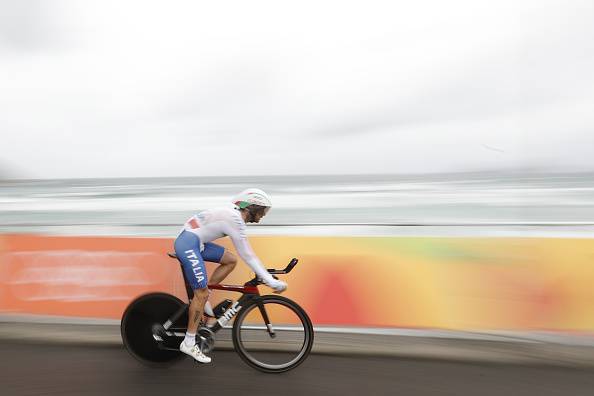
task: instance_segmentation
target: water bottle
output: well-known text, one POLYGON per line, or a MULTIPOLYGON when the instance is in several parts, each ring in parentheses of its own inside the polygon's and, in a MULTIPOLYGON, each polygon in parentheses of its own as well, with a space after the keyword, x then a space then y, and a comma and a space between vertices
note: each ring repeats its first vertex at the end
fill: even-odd
POLYGON ((232 302, 233 301, 229 299, 225 299, 218 304, 213 308, 213 312, 216 318, 217 318, 221 317, 226 310, 231 306, 232 302))

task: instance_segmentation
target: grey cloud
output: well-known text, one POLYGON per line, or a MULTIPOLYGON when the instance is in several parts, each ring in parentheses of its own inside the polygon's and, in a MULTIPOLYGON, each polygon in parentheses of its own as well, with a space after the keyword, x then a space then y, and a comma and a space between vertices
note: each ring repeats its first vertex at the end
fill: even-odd
MULTIPOLYGON (((594 78, 591 72, 594 68, 594 26, 590 23, 594 16, 594 7, 568 8, 565 15, 559 15, 551 19, 544 19, 520 34, 515 34, 504 43, 479 42, 478 46, 465 49, 456 63, 446 63, 429 69, 419 61, 424 70, 410 76, 424 82, 412 93, 404 94, 390 80, 390 75, 385 75, 385 91, 392 97, 377 98, 377 103, 354 109, 348 106, 334 114, 327 114, 330 120, 310 129, 310 135, 321 136, 346 136, 370 134, 387 129, 422 124, 434 124, 439 122, 487 120, 507 115, 517 115, 527 112, 534 112, 555 105, 561 106, 580 101, 590 96, 594 83, 594 78)), ((402 72, 396 63, 393 71, 396 82, 402 72)), ((363 96, 374 97, 373 88, 367 91, 363 89, 363 96)), ((356 102, 358 98, 354 96, 342 98, 343 103, 349 100, 356 102)), ((527 27, 532 21, 525 21, 527 27)))
POLYGON ((568 103, 579 102, 588 92, 586 87, 594 87, 594 79, 590 71, 594 69, 594 49, 589 50, 584 46, 594 42, 594 27, 585 31, 578 29, 573 40, 568 39, 572 44, 546 45, 543 41, 521 49, 520 54, 509 51, 494 54, 479 62, 468 60, 467 68, 462 66, 454 70, 444 70, 443 74, 436 77, 432 85, 408 97, 395 97, 372 109, 362 107, 359 112, 347 111, 343 114, 335 114, 333 120, 312 129, 310 134, 317 136, 346 136, 372 134, 386 129, 423 124, 433 124, 439 122, 484 120, 508 114, 520 114, 553 105, 561 106, 568 103))
MULTIPOLYGON (((155 8, 131 27, 127 16, 137 8, 152 9, 143 2, 80 2, 0 0, 0 51, 11 72, 3 75, 9 89, 4 89, 2 125, 15 128, 0 164, 0 174, 9 162, 34 175, 74 174, 66 160, 50 169, 30 160, 27 143, 32 139, 58 153, 76 143, 79 147, 80 174, 118 173, 123 166, 138 175, 177 171, 177 160, 200 150, 202 170, 234 172, 235 163, 218 164, 222 153, 230 158, 256 152, 248 172, 258 171, 275 162, 274 172, 282 171, 286 157, 300 164, 306 172, 340 164, 327 158, 333 151, 339 157, 362 156, 355 170, 380 171, 386 163, 413 170, 485 163, 490 166, 505 160, 547 161, 551 158, 577 157, 572 150, 579 149, 584 165, 592 164, 592 135, 586 135, 578 142, 569 141, 578 129, 594 126, 589 107, 594 89, 594 29, 592 12, 561 1, 553 8, 518 4, 523 11, 496 10, 478 16, 496 21, 482 30, 472 12, 460 16, 453 9, 449 23, 426 19, 423 7, 395 5, 393 10, 415 10, 423 19, 409 21, 418 39, 412 42, 398 35, 407 30, 376 30, 370 25, 361 24, 362 45, 348 24, 322 23, 303 32, 303 21, 256 13, 216 30, 219 21, 210 17, 201 21, 188 15, 188 29, 176 29, 180 22, 170 8, 155 8), (56 49, 76 43, 84 50, 58 57, 56 49), (467 31, 453 28, 474 17, 467 31), (505 23, 510 18, 520 18, 512 27, 505 23), (557 136, 557 141, 549 142, 539 137, 557 136), (453 147, 462 142, 470 151, 453 147), (434 30, 416 29, 424 24, 434 30), (146 162, 156 169, 143 169, 146 162), (282 40, 267 40, 277 34, 282 40), (399 156, 393 154, 398 142, 399 156)), ((304 14, 319 15, 304 7, 304 14)), ((398 23, 386 17, 386 25, 398 23)))
POLYGON ((216 113, 228 113, 235 108, 240 109, 246 106, 251 106, 256 101, 267 96, 274 87, 274 72, 249 62, 236 61, 232 64, 223 64, 217 68, 216 73, 190 74, 188 77, 171 98, 166 98, 161 114, 165 116, 194 116, 201 113, 209 115, 216 113))
POLYGON ((9 179, 22 178, 26 178, 28 175, 21 171, 20 171, 12 164, 4 160, 0 159, 0 181, 9 179))
POLYGON ((50 48, 58 48, 63 46, 68 41, 68 36, 64 34, 59 27, 59 22, 54 19, 48 8, 53 3, 48 1, 38 0, 19 0, 17 1, 4 1, 0 3, 0 48, 3 46, 9 49, 19 51, 29 51, 50 48))
POLYGON ((397 112, 391 113, 385 113, 369 115, 362 114, 358 116, 348 115, 343 115, 337 116, 327 121, 320 121, 319 124, 311 128, 309 134, 315 137, 327 136, 328 137, 345 137, 361 135, 370 135, 385 128, 402 126, 427 121, 427 118, 406 116, 406 115, 399 116, 397 112))

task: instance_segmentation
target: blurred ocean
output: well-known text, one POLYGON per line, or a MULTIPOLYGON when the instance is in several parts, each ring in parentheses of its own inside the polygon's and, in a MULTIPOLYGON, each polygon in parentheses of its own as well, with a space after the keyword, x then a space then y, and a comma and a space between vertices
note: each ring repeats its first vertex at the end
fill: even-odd
POLYGON ((0 181, 0 233, 30 232, 56 234, 166 236, 174 237, 187 217, 200 210, 225 203, 241 189, 254 186, 262 188, 272 195, 274 208, 260 225, 250 226, 252 234, 351 235, 487 235, 494 236, 527 235, 590 237, 594 234, 594 173, 546 173, 528 172, 486 173, 482 172, 431 175, 279 176, 165 178, 37 180, 20 180, 0 181))

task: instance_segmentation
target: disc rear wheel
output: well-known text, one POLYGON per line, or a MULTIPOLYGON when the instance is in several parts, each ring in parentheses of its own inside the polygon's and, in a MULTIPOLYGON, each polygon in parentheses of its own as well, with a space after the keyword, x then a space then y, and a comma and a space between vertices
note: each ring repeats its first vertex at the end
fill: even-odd
MULTIPOLYGON (((186 356, 178 351, 180 340, 175 337, 165 337, 162 342, 158 342, 153 336, 153 326, 159 326, 164 323, 185 304, 179 299, 171 295, 163 293, 151 293, 140 297, 133 301, 124 312, 121 323, 121 334, 124 345, 131 355, 143 363, 150 366, 165 366, 169 363, 173 363, 186 356), (162 347, 175 349, 173 351, 162 347)), ((187 312, 173 324, 170 330, 179 329, 184 331, 187 324, 187 312)))

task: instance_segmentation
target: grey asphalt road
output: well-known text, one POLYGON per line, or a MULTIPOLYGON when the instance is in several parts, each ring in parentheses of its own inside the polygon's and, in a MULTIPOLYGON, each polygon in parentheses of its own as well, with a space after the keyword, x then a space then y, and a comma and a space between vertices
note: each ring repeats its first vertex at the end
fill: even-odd
POLYGON ((594 369, 456 362, 388 357, 342 356, 312 354, 304 364, 289 373, 272 375, 260 373, 245 365, 233 351, 216 351, 213 355, 214 362, 210 365, 198 365, 187 359, 167 369, 150 369, 138 363, 120 346, 59 345, 0 341, 0 394, 4 396, 45 395, 176 395, 180 394, 237 395, 390 395, 547 395, 594 395, 594 369))

